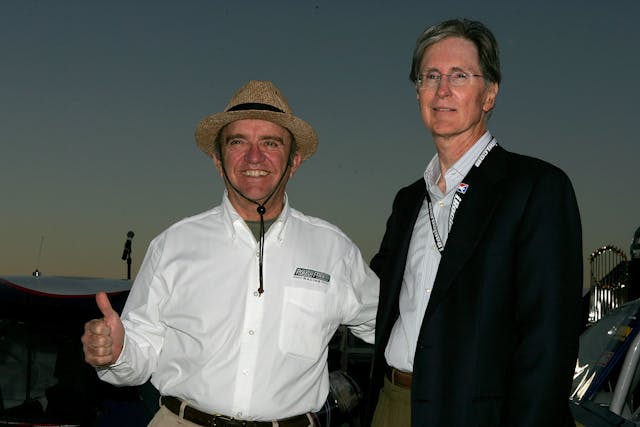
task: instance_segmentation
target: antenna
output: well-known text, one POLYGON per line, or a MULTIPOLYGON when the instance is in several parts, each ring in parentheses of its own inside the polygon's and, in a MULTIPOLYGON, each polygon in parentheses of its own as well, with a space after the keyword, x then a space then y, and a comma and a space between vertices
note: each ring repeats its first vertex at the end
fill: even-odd
POLYGON ((132 260, 131 256, 132 244, 132 240, 134 236, 134 231, 127 231, 127 239, 125 242, 123 253, 121 259, 126 260, 127 264, 127 280, 131 280, 131 266, 132 260))
POLYGON ((35 277, 39 277, 41 274, 39 270, 39 267, 44 245, 44 236, 41 236, 41 240, 37 258, 36 267, 35 271, 31 274, 35 277))

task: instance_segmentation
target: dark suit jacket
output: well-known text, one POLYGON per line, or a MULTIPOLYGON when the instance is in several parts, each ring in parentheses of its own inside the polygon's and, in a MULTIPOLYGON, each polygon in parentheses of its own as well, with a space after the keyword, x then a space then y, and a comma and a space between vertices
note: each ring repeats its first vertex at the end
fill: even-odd
MULTIPOLYGON (((414 361, 412 396, 412 425, 418 427, 526 426, 545 427, 572 425, 568 400, 578 349, 582 279, 581 225, 573 188, 567 176, 559 169, 543 161, 511 153, 496 145, 479 167, 473 167, 463 181, 470 185, 458 209, 445 247, 419 335, 414 361)), ((399 314, 399 296, 412 230, 426 193, 425 181, 421 179, 398 192, 381 246, 370 264, 381 280, 380 301, 378 308, 370 410, 374 408, 383 380, 385 364, 384 352, 393 326, 399 314)))

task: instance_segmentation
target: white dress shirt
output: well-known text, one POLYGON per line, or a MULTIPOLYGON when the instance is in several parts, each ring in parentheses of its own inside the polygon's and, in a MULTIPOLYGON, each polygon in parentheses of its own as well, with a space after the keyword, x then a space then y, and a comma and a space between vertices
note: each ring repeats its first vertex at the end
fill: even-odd
POLYGON ((225 192, 222 204, 206 212, 183 220, 170 227, 151 242, 124 309, 122 319, 126 330, 124 350, 115 364, 99 371, 100 378, 113 384, 126 385, 143 384, 151 375, 151 381, 161 394, 179 397, 201 411, 248 420, 272 420, 319 410, 327 398, 329 387, 327 362, 328 344, 339 324, 349 325, 352 332, 369 343, 373 343, 379 282, 352 241, 336 227, 320 219, 307 216, 285 204, 284 210, 266 233, 264 249, 264 294, 258 295, 258 276, 259 246, 248 227, 231 205, 225 192))
MULTIPOLYGON (((428 212, 428 202, 425 198, 414 227, 408 252, 399 300, 400 315, 393 327, 385 352, 385 357, 388 365, 406 372, 413 372, 413 363, 418 337, 422 322, 430 297, 441 257, 434 238, 428 212)), ((427 190, 431 199, 434 217, 441 240, 445 245, 449 233, 451 207, 454 196, 464 178, 488 145, 494 138, 487 132, 445 173, 446 190, 444 195, 437 184, 441 174, 437 153, 430 161, 424 173, 427 190)))

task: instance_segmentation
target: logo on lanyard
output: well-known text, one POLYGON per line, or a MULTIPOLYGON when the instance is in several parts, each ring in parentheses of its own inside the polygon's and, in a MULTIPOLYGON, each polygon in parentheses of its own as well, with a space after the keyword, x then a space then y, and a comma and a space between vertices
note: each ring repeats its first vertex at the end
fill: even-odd
POLYGON ((485 148, 478 158, 475 163, 475 167, 479 167, 489 153, 497 144, 497 142, 493 136, 490 141, 485 148))
POLYGON ((450 230, 452 226, 455 214, 462 200, 460 194, 455 194, 451 204, 449 219, 448 224, 450 230))

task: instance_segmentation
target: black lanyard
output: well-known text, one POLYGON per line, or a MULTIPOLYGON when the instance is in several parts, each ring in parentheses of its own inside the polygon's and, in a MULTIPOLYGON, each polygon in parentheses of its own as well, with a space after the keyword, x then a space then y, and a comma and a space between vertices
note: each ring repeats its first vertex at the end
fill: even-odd
MULTIPOLYGON (((434 240, 437 248, 441 254, 444 250, 444 243, 438 231, 435 216, 429 194, 429 191, 427 187, 426 197, 429 219, 434 240)), ((454 195, 449 213, 448 228, 451 229, 455 215, 465 194, 469 188, 468 184, 462 182, 458 187, 454 195)), ((478 168, 488 154, 497 144, 494 137, 492 137, 488 144, 480 154, 474 163, 474 167, 478 168)))

